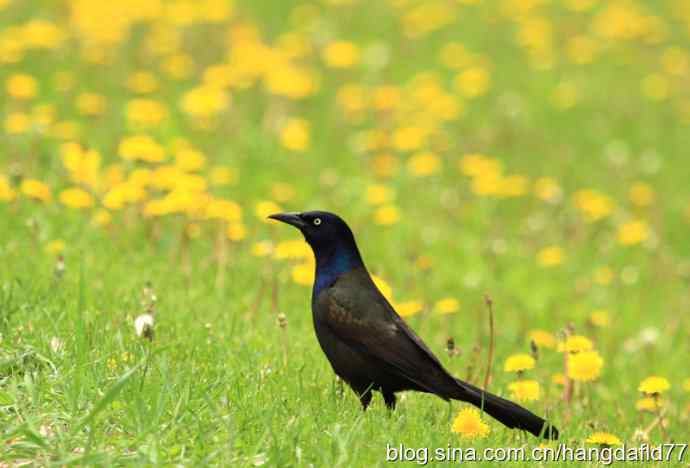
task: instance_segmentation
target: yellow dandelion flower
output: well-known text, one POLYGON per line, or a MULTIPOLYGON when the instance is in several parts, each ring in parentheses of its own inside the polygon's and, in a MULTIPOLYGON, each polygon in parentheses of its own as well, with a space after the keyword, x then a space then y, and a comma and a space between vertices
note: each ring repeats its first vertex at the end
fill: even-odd
POLYGON ((511 398, 521 402, 534 401, 539 400, 541 395, 541 388, 539 383, 535 380, 519 380, 509 384, 508 389, 511 395, 511 398))
POLYGON ((65 250, 66 244, 64 240, 60 239, 56 239, 49 242, 45 245, 44 250, 47 253, 51 255, 57 255, 61 253, 65 250))
POLYGON ((35 98, 38 92, 38 84, 35 78, 28 74, 18 73, 10 76, 6 82, 6 91, 8 95, 18 100, 29 100, 35 98))
POLYGON ((455 83, 456 89, 468 98, 473 98, 485 95, 490 88, 490 76, 487 70, 481 67, 476 66, 467 69, 457 75, 455 79, 455 83))
POLYGON ((282 211, 281 207, 273 201, 259 201, 255 206, 255 213, 258 218, 263 221, 270 222, 275 220, 267 219, 269 215, 277 213, 282 211))
POLYGON ((145 71, 139 71, 131 74, 127 80, 127 86, 130 91, 139 94, 146 94, 151 93, 157 90, 159 86, 158 78, 152 73, 145 71))
POLYGON ((393 155, 384 153, 376 156, 372 159, 372 167, 374 174, 378 177, 385 178, 389 178, 395 175, 398 170, 400 164, 398 159, 393 155))
POLYGON ((336 68, 350 68, 358 63, 360 55, 359 49, 354 43, 347 41, 333 41, 326 46, 323 52, 323 60, 329 67, 336 68))
POLYGON ((408 161, 408 169, 411 174, 418 177, 428 176, 438 172, 441 167, 441 162, 438 156, 430 152, 420 152, 422 153, 417 153, 410 157, 408 161))
POLYGON ((79 188, 74 187, 72 188, 66 189, 60 192, 59 199, 62 204, 68 207, 78 209, 88 208, 94 205, 95 201, 92 195, 84 190, 79 188))
POLYGON ((649 206, 653 204, 656 198, 655 193, 653 189, 649 184, 641 182, 637 182, 631 186, 628 193, 628 197, 633 204, 640 207, 645 207, 649 206))
POLYGON ((458 300, 452 297, 447 297, 439 300, 435 303, 434 308, 435 311, 440 314, 450 314, 454 313, 458 311, 460 306, 458 300))
POLYGON ((490 426, 482 421, 479 411, 474 408, 464 408, 455 417, 451 427, 452 432, 459 434, 463 438, 472 439, 486 437, 490 431, 490 426))
POLYGON ((23 180, 20 186, 20 190, 22 193, 30 198, 47 203, 52 200, 52 195, 50 189, 47 185, 42 182, 35 179, 28 178, 23 180))
POLYGON ((587 222, 594 222, 604 218, 610 215, 614 208, 613 201, 607 196, 596 191, 587 189, 576 192, 573 199, 577 209, 581 211, 587 222))
POLYGON ((393 143, 396 149, 400 151, 412 151, 420 148, 425 142, 429 132, 423 128, 414 126, 408 126, 396 129, 393 134, 393 143))
POLYGON ((393 194, 392 190, 388 187, 384 185, 378 184, 374 184, 367 187, 367 194, 366 196, 368 204, 377 205, 383 204, 389 202, 393 198, 393 194))
POLYGON ((76 106, 80 114, 88 116, 95 116, 102 115, 107 110, 107 98, 101 94, 89 92, 78 94, 76 102, 76 106))
POLYGON ((610 323, 610 318, 608 310, 596 310, 591 313, 589 318, 589 322, 593 325, 600 328, 607 327, 610 323))
POLYGON ((593 344, 591 340, 586 337, 579 335, 572 335, 567 338, 565 342, 560 342, 558 345, 558 352, 565 352, 576 353, 580 352, 589 351, 593 349, 593 344))
POLYGON ((212 86, 206 85, 194 88, 186 93, 183 97, 181 103, 181 109, 193 117, 204 118, 209 118, 225 110, 230 105, 230 97, 226 91, 212 86))
POLYGON ((666 378, 658 376, 651 376, 646 378, 640 383, 638 387, 638 391, 650 395, 659 394, 663 393, 671 387, 670 382, 666 378))
POLYGON ((313 284, 315 271, 314 268, 314 264, 311 262, 305 262, 293 266, 291 272, 291 276, 294 282, 300 285, 306 286, 310 286, 313 284))
POLYGON ((15 190, 11 186, 7 178, 0 174, 0 201, 4 201, 9 202, 15 200, 17 195, 15 190))
POLYGON ((392 205, 384 205, 377 209, 374 215, 374 220, 376 224, 383 225, 392 225, 398 222, 400 218, 399 210, 396 206, 392 205))
POLYGON ((229 224, 227 228, 226 234, 229 240, 237 242, 246 238, 247 232, 246 228, 243 224, 238 222, 234 222, 229 224))
POLYGON ((617 236, 619 243, 625 246, 631 246, 636 245, 648 239, 649 235, 649 227, 646 221, 642 220, 635 220, 619 226, 617 236))
POLYGON ((4 122, 4 128, 6 133, 12 135, 17 135, 27 133, 32 126, 32 122, 30 116, 22 112, 10 112, 7 116, 4 122))
POLYGON ((536 329, 529 332, 528 337, 531 342, 534 342, 537 347, 541 348, 545 348, 552 349, 556 347, 556 341, 555 336, 551 333, 547 331, 539 329, 536 329))
POLYGON ((110 212, 104 209, 100 209, 92 216, 91 223, 96 226, 106 226, 112 223, 112 216, 110 212))
POLYGON ((151 99, 137 98, 127 102, 125 114, 128 122, 135 126, 148 127, 155 127, 168 117, 168 112, 165 106, 158 101, 151 99))
POLYGON ((280 133, 280 139, 283 146, 291 151, 304 151, 309 147, 310 141, 310 126, 308 121, 298 118, 290 118, 283 127, 280 133))
POLYGON ((522 353, 509 356, 506 360, 504 366, 504 371, 509 372, 522 372, 528 370, 533 369, 535 365, 535 361, 533 357, 527 354, 522 353))
POLYGON ((242 216, 242 209, 239 204, 234 201, 214 198, 207 203, 205 216, 210 219, 221 219, 230 222, 239 222, 242 216))
POLYGON ((595 432, 588 437, 585 442, 587 443, 600 445, 607 446, 621 445, 622 443, 620 439, 616 436, 612 434, 604 432, 595 432))
POLYGON ((215 166, 210 170, 209 177, 211 185, 216 186, 232 185, 238 181, 238 175, 236 170, 232 168, 221 166, 215 166))
POLYGON ((377 275, 371 275, 374 283, 379 290, 383 295, 387 299, 392 303, 392 289, 388 283, 377 275))
POLYGON ((409 317, 418 314, 423 309, 423 305, 418 301, 413 300, 411 301, 407 301, 394 304, 394 308, 401 317, 409 317))
POLYGON ((310 258, 312 254, 311 248, 309 246, 304 240, 290 240, 288 241, 282 241, 276 245, 273 255, 275 259, 289 259, 310 258))
POLYGON ((595 351, 585 351, 574 354, 572 354, 568 357, 567 372, 569 378, 576 381, 586 382, 596 380, 600 375, 604 362, 602 357, 595 351))
POLYGON ((159 162, 165 160, 165 149, 150 137, 145 135, 137 135, 122 139, 119 144, 118 153, 123 159, 133 161, 138 160, 150 162, 159 162))
POLYGON ((562 263, 564 254, 561 248, 557 246, 551 246, 545 248, 541 250, 537 253, 537 263, 544 268, 548 268, 560 265, 562 263))
POLYGON ((552 375, 551 380, 554 384, 563 386, 564 384, 565 386, 566 379, 564 374, 562 373, 556 373, 552 375))
POLYGON ((685 391, 690 392, 690 378, 689 378, 684 381, 683 388, 685 391))
POLYGON ((663 401, 656 397, 643 397, 645 398, 638 399, 635 404, 635 408, 639 411, 648 412, 657 412, 663 405, 663 401))
POLYGON ((260 257, 268 256, 272 251, 273 247, 270 241, 260 241, 254 243, 251 248, 251 253, 253 256, 260 257))

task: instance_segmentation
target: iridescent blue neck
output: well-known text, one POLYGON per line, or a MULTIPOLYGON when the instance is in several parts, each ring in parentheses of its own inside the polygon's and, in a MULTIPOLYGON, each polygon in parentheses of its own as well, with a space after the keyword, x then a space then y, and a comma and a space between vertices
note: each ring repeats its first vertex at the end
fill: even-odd
POLYGON ((313 301, 317 298, 319 293, 324 289, 332 285, 340 275, 358 267, 363 265, 362 259, 356 246, 353 247, 349 246, 346 247, 336 246, 328 252, 315 252, 316 260, 316 268, 315 279, 312 294, 313 301))

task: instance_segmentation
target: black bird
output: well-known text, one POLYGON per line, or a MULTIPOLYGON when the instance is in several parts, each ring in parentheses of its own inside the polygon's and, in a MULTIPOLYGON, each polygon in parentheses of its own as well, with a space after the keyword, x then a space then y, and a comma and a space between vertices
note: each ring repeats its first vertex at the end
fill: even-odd
POLYGON ((334 371, 356 392, 365 411, 372 398, 372 390, 380 391, 388 408, 394 409, 397 391, 412 390, 434 394, 446 400, 461 400, 475 405, 508 427, 525 430, 535 435, 555 439, 559 436, 557 429, 525 408, 453 377, 418 336, 404 322, 373 282, 363 262, 352 232, 346 223, 337 215, 321 211, 272 214, 270 218, 292 225, 299 229, 312 249, 316 259, 316 271, 312 294, 313 321, 318 340, 334 371))

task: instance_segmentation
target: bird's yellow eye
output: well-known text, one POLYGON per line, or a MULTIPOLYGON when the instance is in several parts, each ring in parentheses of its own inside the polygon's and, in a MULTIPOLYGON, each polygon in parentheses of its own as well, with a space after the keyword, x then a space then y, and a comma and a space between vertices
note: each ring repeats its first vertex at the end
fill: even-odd
POLYGON ((321 223, 322 222, 320 218, 316 218, 313 220, 313 224, 316 226, 319 226, 321 223))

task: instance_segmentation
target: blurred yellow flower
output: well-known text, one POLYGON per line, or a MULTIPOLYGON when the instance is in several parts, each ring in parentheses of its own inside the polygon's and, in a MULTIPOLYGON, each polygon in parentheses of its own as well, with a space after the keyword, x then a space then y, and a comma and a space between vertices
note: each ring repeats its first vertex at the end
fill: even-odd
POLYGON ((137 135, 122 139, 119 144, 118 153, 123 159, 133 161, 140 160, 150 162, 159 162, 165 160, 165 152, 164 148, 150 137, 145 135, 137 135))
POLYGON ((104 209, 100 209, 95 213, 91 219, 91 223, 96 226, 106 226, 110 224, 112 220, 112 216, 110 212, 104 209))
POLYGON ((201 86, 192 89, 185 94, 182 99, 181 104, 182 109, 193 117, 202 118, 207 118, 212 117, 226 109, 230 103, 230 98, 226 91, 212 86, 201 86))
POLYGON ((646 207, 652 205, 654 202, 656 197, 653 188, 649 184, 642 182, 637 182, 632 185, 628 193, 628 197, 633 204, 640 207, 646 207))
POLYGON ((107 108, 107 98, 101 94, 90 92, 85 92, 77 95, 76 106, 80 113, 87 116, 97 116, 103 114, 107 108))
POLYGON ((557 246, 551 246, 541 249, 537 254, 537 262, 541 267, 547 268, 557 266, 561 264, 563 260, 563 252, 561 248, 557 246))
POLYGON ((66 244, 64 240, 60 239, 58 239, 47 242, 44 248, 45 252, 52 255, 57 255, 61 253, 65 250, 66 244))
POLYGON ((574 201, 575 205, 582 213, 588 222, 594 222, 604 218, 610 215, 614 208, 614 205, 612 201, 609 197, 594 190, 587 189, 579 191, 574 194, 574 201))
POLYGON ((273 248, 271 241, 260 241, 254 243, 251 248, 251 253, 253 256, 260 257, 268 256, 272 252, 273 248))
POLYGON ((663 393, 671 387, 670 382, 666 378, 657 376, 651 376, 646 378, 640 383, 637 390, 648 395, 652 395, 659 394, 663 393))
POLYGON ((594 310, 590 315, 589 320, 591 324, 597 327, 607 327, 610 323, 610 319, 608 310, 594 310))
POLYGON ((554 384, 559 385, 565 385, 566 379, 565 380, 565 375, 561 373, 555 373, 554 375, 553 373, 551 380, 554 384))
POLYGON ((247 233, 246 227, 241 223, 237 222, 233 222, 228 225, 226 233, 228 239, 235 242, 243 240, 246 237, 247 233))
POLYGON ((309 147, 310 139, 310 126, 308 121, 300 118, 291 118, 286 123, 281 130, 280 135, 281 144, 290 151, 304 151, 309 147))
POLYGON ((490 86, 490 77, 488 72, 485 68, 475 66, 461 72, 455 78, 455 85, 458 91, 466 97, 471 98, 482 96, 487 93, 490 86))
POLYGON ((591 340, 586 337, 579 335, 570 336, 563 342, 558 343, 558 352, 563 352, 576 353, 593 350, 593 344, 591 340))
POLYGON ((271 190, 271 194, 273 198, 279 202, 283 203, 292 200, 295 196, 295 190, 292 185, 285 183, 277 182, 272 185, 271 190))
POLYGON ((367 203, 374 205, 378 205, 383 204, 389 202, 393 198, 393 194, 392 190, 388 187, 384 185, 378 184, 374 184, 367 187, 367 203))
POLYGON ((397 158, 391 154, 385 153, 384 154, 380 154, 373 158, 372 163, 372 167, 374 174, 378 177, 385 178, 389 178, 393 176, 398 170, 400 164, 398 158, 397 158))
POLYGON ((258 201, 255 206, 255 213, 257 217, 260 220, 268 222, 273 222, 273 220, 267 218, 269 215, 278 213, 282 211, 281 207, 276 203, 272 201, 258 201))
POLYGON ((35 179, 28 178, 23 180, 20 186, 20 190, 22 193, 30 198, 46 203, 52 201, 52 195, 50 189, 47 185, 42 182, 35 179))
POLYGON ((435 303, 434 308, 435 311, 440 314, 450 314, 454 313, 458 311, 460 306, 458 300, 452 297, 447 297, 439 300, 435 303))
POLYGON ((169 77, 174 80, 183 80, 190 77, 194 72, 194 61, 189 55, 183 54, 176 54, 168 57, 162 62, 161 67, 162 71, 169 77))
POLYGON ((690 392, 690 378, 686 378, 683 384, 683 389, 688 392, 690 392))
POLYGON ((7 202, 15 200, 17 195, 15 190, 11 186, 8 179, 3 175, 0 174, 0 201, 5 201, 7 202))
POLYGON ((94 199, 92 195, 84 190, 76 187, 62 190, 59 195, 59 199, 62 204, 68 207, 78 209, 88 208, 94 205, 94 199))
POLYGON ((412 300, 410 301, 402 302, 394 304, 394 308, 401 317, 409 317, 417 314, 423 309, 423 305, 418 301, 412 300))
POLYGON ((505 362, 504 367, 504 371, 509 372, 522 372, 528 370, 533 369, 535 365, 535 361, 533 357, 527 354, 522 353, 518 354, 514 354, 508 357, 505 362))
POLYGON ((372 274, 371 276, 374 283, 379 290, 389 302, 392 302, 392 289, 388 283, 384 280, 378 276, 372 274))
POLYGON ((422 152, 412 155, 408 161, 408 169, 411 174, 419 177, 428 176, 438 172, 441 166, 441 162, 437 155, 430 152, 422 152))
POLYGON ((381 86, 377 87, 372 90, 372 98, 374 109, 381 111, 387 111, 398 107, 402 99, 401 91, 398 87, 387 85, 389 86, 381 86))
POLYGON ((419 149, 425 142, 429 132, 423 128, 415 126, 407 126, 405 127, 401 127, 396 129, 393 134, 393 143, 396 149, 400 151, 411 151, 419 149))
POLYGON ((211 185, 218 186, 230 185, 234 184, 237 180, 238 176, 236 170, 232 168, 221 166, 215 166, 210 169, 209 177, 211 185))
POLYGON ((656 397, 643 397, 645 398, 638 399, 635 404, 635 408, 639 411, 652 412, 656 412, 663 406, 663 402, 660 398, 656 397))
POLYGON ((577 381, 586 382, 596 380, 600 375, 604 362, 601 356, 595 351, 584 351, 575 354, 571 354, 568 358, 567 369, 567 374, 570 379, 577 381))
POLYGON ((424 271, 428 270, 432 267, 433 263, 431 257, 424 255, 419 255, 415 261, 415 266, 420 270, 424 271))
POLYGON ((175 165, 182 170, 191 172, 201 170, 206 164, 206 157, 202 152, 192 148, 182 148, 175 152, 175 165))
POLYGON ((327 45, 323 51, 323 60, 329 67, 336 68, 350 68, 358 63, 360 54, 359 49, 356 45, 348 41, 333 41, 327 45))
POLYGON ((535 380, 518 380, 509 384, 508 385, 508 389, 511 395, 511 398, 521 402, 534 401, 539 400, 541 395, 541 388, 539 383, 535 380))
POLYGON ((647 222, 643 220, 635 220, 623 224, 618 227, 617 238, 620 244, 627 246, 636 245, 648 239, 649 235, 649 228, 647 222))
POLYGON ((152 99, 138 98, 127 101, 126 110, 126 117, 127 121, 135 126, 148 127, 155 127, 168 117, 168 112, 165 106, 158 101, 152 99))
POLYGON ((145 71, 137 71, 130 75, 127 80, 127 86, 130 91, 140 94, 146 94, 151 93, 157 90, 159 86, 158 78, 153 73, 145 71))
POLYGON ((397 207, 393 205, 383 205, 375 211, 374 216, 374 220, 376 224, 385 225, 391 225, 396 223, 399 221, 400 217, 399 211, 397 207))
POLYGON ((292 267, 291 274, 293 281, 298 284, 305 286, 310 286, 313 284, 315 271, 313 262, 305 262, 296 265, 292 267))
POLYGON ((621 440, 616 436, 612 434, 604 432, 595 432, 588 437, 585 442, 587 443, 600 445, 604 446, 608 446, 621 445, 621 440))
POLYGON ((214 198, 207 203, 206 208, 206 217, 210 219, 221 219, 230 222, 239 222, 242 217, 242 210, 239 204, 233 201, 216 198, 214 198))
POLYGON ((27 133, 31 127, 32 123, 30 117, 26 114, 22 112, 12 112, 7 115, 4 122, 4 128, 6 133, 11 135, 22 134, 27 133))
POLYGON ((545 348, 552 349, 556 347, 556 340, 553 334, 547 331, 539 329, 536 329, 529 332, 528 337, 537 347, 541 348, 545 348))
POLYGON ((22 73, 18 73, 10 76, 6 81, 6 91, 8 95, 18 100, 29 100, 35 98, 38 92, 38 83, 35 78, 30 75, 22 73))
POLYGON ((312 251, 308 244, 303 240, 290 240, 288 241, 283 241, 277 244, 274 250, 273 256, 277 259, 309 259, 312 255, 312 251))
POLYGON ((479 411, 474 408, 463 408, 456 416, 453 421, 451 430, 455 433, 459 434, 461 438, 473 439, 486 437, 490 431, 490 427, 482 421, 479 411))

